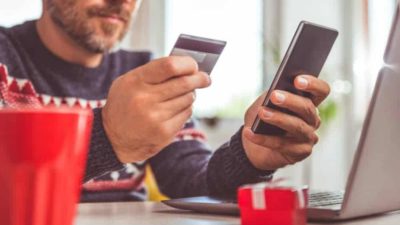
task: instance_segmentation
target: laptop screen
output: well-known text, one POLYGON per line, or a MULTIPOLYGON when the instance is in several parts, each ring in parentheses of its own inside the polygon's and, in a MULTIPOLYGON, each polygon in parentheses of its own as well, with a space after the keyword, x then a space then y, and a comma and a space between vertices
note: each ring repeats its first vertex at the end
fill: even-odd
POLYGON ((399 65, 400 63, 400 17, 399 6, 398 4, 391 30, 384 58, 385 63, 389 65, 399 65))

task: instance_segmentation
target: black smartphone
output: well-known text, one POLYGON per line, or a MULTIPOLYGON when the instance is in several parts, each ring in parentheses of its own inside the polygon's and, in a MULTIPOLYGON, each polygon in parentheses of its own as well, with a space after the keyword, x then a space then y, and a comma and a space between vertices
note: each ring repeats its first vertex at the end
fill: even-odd
MULTIPOLYGON (((301 21, 277 72, 265 99, 263 105, 295 116, 295 113, 277 106, 270 101, 270 96, 274 90, 282 90, 303 96, 310 97, 307 93, 297 90, 294 86, 294 80, 298 75, 307 74, 318 77, 321 70, 331 50, 338 35, 338 31, 333 29, 315 24, 305 21, 301 21)), ((284 135, 286 131, 273 125, 265 123, 257 116, 252 126, 252 131, 257 134, 276 136, 284 135)))

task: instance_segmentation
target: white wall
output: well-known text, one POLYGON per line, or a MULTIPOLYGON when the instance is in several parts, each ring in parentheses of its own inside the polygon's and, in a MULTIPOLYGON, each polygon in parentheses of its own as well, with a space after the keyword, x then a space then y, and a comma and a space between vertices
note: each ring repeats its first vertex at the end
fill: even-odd
POLYGON ((42 0, 0 0, 0 26, 5 26, 7 27, 21 23, 24 21, 34 19, 39 17, 41 13, 42 0))
POLYGON ((164 55, 165 49, 165 31, 164 33, 165 25, 165 1, 155 0, 144 0, 141 5, 132 24, 131 25, 131 29, 127 35, 121 46, 122 48, 136 50, 149 50, 154 53, 155 53, 155 57, 160 57, 164 55))

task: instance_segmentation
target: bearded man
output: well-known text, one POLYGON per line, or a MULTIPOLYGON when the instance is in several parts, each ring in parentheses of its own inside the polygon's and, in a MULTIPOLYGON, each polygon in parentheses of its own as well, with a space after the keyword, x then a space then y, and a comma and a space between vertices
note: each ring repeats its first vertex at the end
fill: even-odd
MULTIPOLYGON (((94 115, 94 123, 84 182, 84 201, 145 200, 147 195, 143 183, 145 165, 150 165, 161 191, 169 197, 185 197, 199 195, 234 195, 239 185, 271 179, 274 170, 298 162, 309 156, 318 138, 315 132, 321 122, 315 108, 329 95, 329 86, 323 81, 308 75, 298 76, 295 81, 295 87, 313 95, 312 100, 281 91, 274 92, 272 102, 297 113, 297 117, 260 106, 264 96, 260 96, 247 111, 243 125, 229 140, 213 153, 204 142, 204 135, 196 130, 190 118, 196 89, 208 87, 211 83, 209 76, 199 70, 195 61, 189 57, 167 57, 151 61, 151 53, 145 52, 110 51, 121 40, 129 28, 132 16, 139 7, 141 1, 129 0, 43 0, 43 14, 39 20, 26 22, 11 28, 0 28, 0 63, 8 67, 9 74, 3 70, 0 82, 3 91, 12 91, 17 100, 34 101, 35 97, 43 105, 66 105, 92 108, 94 115), (281 137, 257 135, 249 129, 257 113, 263 121, 287 130, 287 135, 281 137)), ((13 104, 3 93, 0 97, 3 105, 13 104)))

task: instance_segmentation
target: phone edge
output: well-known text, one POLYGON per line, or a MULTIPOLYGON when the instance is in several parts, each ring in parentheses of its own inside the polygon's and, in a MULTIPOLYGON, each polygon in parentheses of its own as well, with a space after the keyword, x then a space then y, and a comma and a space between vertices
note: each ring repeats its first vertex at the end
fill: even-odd
MULTIPOLYGON (((294 35, 282 61, 276 73, 273 81, 267 93, 266 97, 265 97, 261 106, 265 106, 269 103, 269 99, 272 92, 275 88, 279 80, 291 54, 297 42, 298 38, 303 30, 304 30, 304 26, 306 23, 305 21, 301 21, 294 35)), ((256 132, 261 120, 257 113, 256 118, 252 125, 251 130, 254 132, 256 132)))

